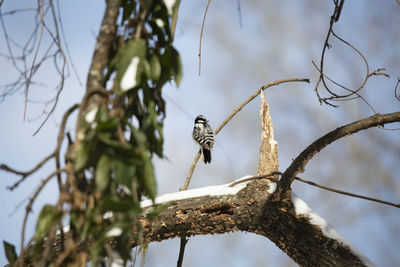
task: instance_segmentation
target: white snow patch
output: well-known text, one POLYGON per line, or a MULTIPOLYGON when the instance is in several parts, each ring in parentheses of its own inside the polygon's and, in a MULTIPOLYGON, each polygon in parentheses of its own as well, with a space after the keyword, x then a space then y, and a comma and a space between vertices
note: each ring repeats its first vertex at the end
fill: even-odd
POLYGON ((158 18, 155 20, 155 22, 159 28, 163 28, 164 26, 164 21, 163 23, 162 19, 158 18))
POLYGON ((112 260, 111 258, 111 263, 110 267, 124 267, 125 265, 123 260, 119 258, 113 258, 112 260))
POLYGON ((120 86, 122 91, 126 91, 136 86, 137 84, 136 78, 137 74, 137 70, 140 59, 136 56, 132 58, 131 62, 128 66, 121 80, 121 82, 120 86))
MULTIPOLYGON (((160 196, 155 199, 155 203, 158 204, 185 199, 187 199, 204 196, 234 195, 242 189, 246 187, 246 186, 249 181, 245 181, 247 182, 239 183, 232 187, 229 187, 230 183, 222 185, 204 187, 200 188, 172 193, 168 193, 160 196)), ((144 208, 149 207, 153 204, 151 200, 145 200, 141 202, 141 207, 144 208)), ((249 175, 241 178, 233 182, 235 182, 253 176, 249 175)))
POLYGON ((164 3, 167 8, 169 16, 170 15, 174 14, 173 13, 172 9, 175 4, 176 0, 163 0, 164 3))
POLYGON ((108 238, 109 237, 113 237, 120 236, 122 233, 122 229, 118 227, 115 227, 111 229, 104 235, 108 238))
POLYGON ((277 145, 277 141, 273 139, 270 139, 269 142, 271 149, 272 150, 274 150, 277 145))
POLYGON ((111 219, 113 217, 113 213, 110 211, 106 212, 105 212, 103 216, 103 219, 111 219))
POLYGON ((96 117, 96 115, 98 111, 98 107, 95 107, 93 108, 85 115, 85 119, 89 124, 93 123, 96 117))
MULTIPOLYGON (((63 227, 63 232, 64 234, 69 232, 70 230, 70 226, 68 225, 63 227)), ((61 234, 61 232, 62 231, 58 230, 56 232, 57 235, 61 234)))
POLYGON ((274 182, 270 182, 269 185, 269 189, 266 191, 270 194, 273 194, 275 191, 277 187, 277 184, 274 182))
POLYGON ((291 195, 293 204, 295 208, 296 215, 303 215, 309 218, 310 223, 319 227, 324 235, 329 238, 334 239, 343 244, 349 247, 352 252, 367 266, 375 266, 370 260, 357 249, 351 245, 351 244, 347 239, 342 236, 330 225, 320 216, 315 212, 301 199, 294 193, 292 191, 291 195))

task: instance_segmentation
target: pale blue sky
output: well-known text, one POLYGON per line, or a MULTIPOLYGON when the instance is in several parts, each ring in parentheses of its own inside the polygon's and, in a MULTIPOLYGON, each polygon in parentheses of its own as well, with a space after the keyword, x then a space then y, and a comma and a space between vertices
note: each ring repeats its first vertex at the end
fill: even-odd
MULTIPOLYGON (((197 149, 190 137, 194 116, 205 114, 214 128, 238 105, 264 83, 283 78, 306 77, 312 80, 311 84, 292 84, 271 88, 266 95, 271 107, 271 113, 279 146, 280 170, 284 170, 303 149, 318 137, 339 126, 372 114, 362 102, 346 103, 339 109, 319 105, 313 91, 317 73, 311 64, 311 60, 318 61, 332 9, 331 4, 311 0, 295 4, 291 1, 241 1, 243 28, 239 27, 236 1, 212 1, 205 26, 202 55, 202 74, 198 77, 198 41, 206 1, 182 1, 175 43, 182 56, 184 76, 180 88, 168 86, 163 90, 168 104, 165 125, 165 153, 169 160, 154 159, 160 194, 175 191, 183 185, 186 175, 197 149)), ((361 133, 336 143, 316 156, 307 167, 303 177, 331 186, 400 203, 400 178, 397 164, 399 155, 372 143, 371 134, 361 133), (366 172, 368 165, 377 164, 367 157, 346 165, 353 155, 350 148, 363 148, 369 153, 360 153, 383 159, 374 172, 366 172), (382 165, 390 175, 380 177, 382 165)), ((396 79, 400 74, 399 29, 400 7, 389 1, 378 4, 359 0, 346 2, 341 18, 335 29, 342 36, 356 45, 368 58, 371 70, 385 66, 392 79, 374 77, 368 84, 366 96, 380 113, 398 111, 400 103, 393 101, 393 89, 396 79)), ((363 253, 379 266, 395 266, 400 260, 400 229, 400 214, 398 209, 321 191, 295 182, 294 191, 363 253)), ((0 133, 0 162, 22 170, 29 170, 42 158, 51 152, 55 144, 58 124, 63 113, 69 106, 80 101, 84 90, 71 71, 55 113, 37 136, 31 137, 43 118, 30 122, 23 122, 23 91, 11 96, 0 104, 0 124, 4 128, 0 133)), ((259 121, 258 114, 259 100, 255 99, 217 136, 212 165, 198 164, 190 188, 226 183, 244 175, 256 173, 259 145, 259 121)), ((291 260, 266 238, 246 233, 236 233, 222 236, 203 236, 190 239, 185 255, 185 266, 296 266, 291 260)), ((60 1, 65 32, 73 60, 81 79, 85 82, 104 6, 103 1, 60 1)), ((11 193, 4 188, 16 181, 17 177, 0 171, 0 195, 2 218, 0 228, 0 238, 19 246, 24 206, 15 207, 34 192, 43 177, 50 173, 54 166, 53 161, 36 174, 11 193)), ((330 63, 326 67, 334 77, 349 85, 356 86, 364 70, 357 57, 336 41, 329 55, 330 63)), ((179 240, 171 240, 166 242, 150 244, 145 266, 174 266, 177 260, 179 240)), ((47 95, 55 92, 52 86, 58 79, 48 64, 36 79, 50 85, 46 88, 32 86, 30 96, 36 100, 48 99, 47 95)), ((34 206, 29 222, 26 240, 31 237, 41 204, 54 202, 57 196, 55 181, 47 186, 34 206)), ((24 15, 6 21, 9 31, 18 38, 25 38, 31 21, 24 15)), ((400 148, 400 132, 373 129, 370 133, 400 148)), ((13 78, 13 71, 6 59, 0 57, 0 85, 13 78)), ((28 118, 34 118, 41 114, 44 106, 40 104, 28 104, 28 118)), ((10 4, 22 6, 25 2, 7 0, 2 7, 3 12, 8 9, 10 4)), ((6 53, 5 41, 0 37, 0 52, 6 53)), ((0 266, 6 263, 4 252, 0 248, 0 266)), ((69 124, 69 131, 74 132, 73 118, 69 124)))

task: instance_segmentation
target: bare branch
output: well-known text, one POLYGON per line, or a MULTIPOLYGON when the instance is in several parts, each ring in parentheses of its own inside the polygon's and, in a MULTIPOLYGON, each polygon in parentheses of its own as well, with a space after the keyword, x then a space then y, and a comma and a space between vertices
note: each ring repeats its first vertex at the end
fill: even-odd
POLYGON ((305 78, 291 78, 287 79, 284 79, 271 82, 262 86, 252 95, 236 108, 220 125, 215 131, 215 134, 218 134, 221 129, 238 113, 241 109, 255 98, 260 94, 260 92, 270 87, 282 84, 282 83, 295 82, 305 82, 310 83, 309 79, 305 78))
MULTIPOLYGON (((337 140, 344 137, 369 128, 381 126, 385 124, 396 122, 400 122, 400 112, 394 112, 396 113, 382 114, 377 114, 367 118, 359 120, 344 126, 338 128, 325 135, 314 142, 305 149, 292 163, 286 170, 283 174, 279 182, 279 186, 280 190, 277 190, 277 195, 281 194, 280 193, 289 191, 291 184, 297 175, 298 174, 303 172, 306 165, 309 161, 315 155, 328 145, 337 140)), ((279 196, 280 199, 283 196, 279 196)))
POLYGON ((11 186, 10 186, 6 188, 12 191, 13 190, 29 176, 34 173, 38 170, 48 161, 54 157, 58 160, 59 155, 58 155, 61 148, 62 142, 64 138, 65 129, 67 121, 69 117, 79 106, 78 104, 75 104, 66 111, 63 117, 59 131, 58 137, 57 140, 57 144, 55 150, 41 161, 32 169, 29 171, 24 172, 15 170, 4 164, 0 164, 0 169, 9 172, 22 176, 18 181, 11 186))
POLYGON ((351 193, 333 188, 321 185, 311 181, 303 179, 299 177, 295 177, 295 179, 304 183, 323 189, 336 193, 353 197, 367 200, 375 202, 380 203, 387 205, 393 206, 397 208, 400 208, 400 204, 398 204, 382 200, 375 198, 365 196, 357 194, 351 193))
POLYGON ((177 263, 177 267, 182 267, 184 254, 185 250, 185 247, 186 245, 189 240, 184 237, 182 239, 181 237, 180 245, 180 249, 177 263))
MULTIPOLYGON (((267 199, 271 195, 267 194, 269 181, 258 180, 250 183, 245 188, 235 195, 207 196, 174 201, 153 220, 142 218, 143 232, 143 242, 148 243, 178 237, 211 234, 222 234, 234 231, 251 232, 268 238, 278 246, 296 262, 300 265, 321 265, 328 266, 332 265, 347 266, 364 266, 359 258, 344 244, 323 235, 320 228, 310 224, 307 217, 286 212, 277 205, 269 205, 267 199)), ((138 246, 137 233, 134 233, 132 246, 138 246)))
POLYGON ((394 93, 395 97, 399 102, 400 100, 400 93, 396 90, 398 90, 398 86, 400 82, 400 78, 398 76, 397 80, 398 79, 396 84, 395 86, 394 93))
MULTIPOLYGON (((65 169, 58 169, 49 175, 49 176, 42 180, 42 182, 38 189, 36 190, 34 194, 30 199, 29 203, 27 204, 24 218, 23 223, 21 237, 21 245, 20 249, 21 249, 20 259, 24 259, 24 255, 25 251, 24 246, 24 242, 26 225, 28 218, 29 214, 31 211, 34 202, 39 194, 47 183, 56 175, 65 171, 65 169)), ((23 260, 20 260, 20 266, 22 266, 23 260)))
POLYGON ((119 9, 121 5, 121 0, 107 0, 105 12, 97 38, 95 50, 92 59, 87 79, 86 90, 86 94, 82 101, 82 105, 79 111, 77 123, 77 131, 79 131, 82 117, 88 107, 92 104, 98 107, 100 99, 97 97, 90 97, 92 92, 92 91, 103 90, 104 71, 107 65, 109 58, 110 49, 115 38, 117 29, 116 26, 119 13, 119 9))
MULTIPOLYGON (((322 185, 316 183, 296 176, 295 179, 302 182, 322 189, 336 193, 345 195, 375 202, 400 208, 400 204, 398 204, 391 202, 386 201, 379 199, 361 195, 348 192, 322 185)), ((229 187, 233 187, 237 185, 238 184, 254 180, 267 179, 271 181, 278 181, 278 180, 275 175, 281 175, 284 173, 277 171, 267 174, 259 175, 241 179, 230 184, 229 187)))
POLYGON ((183 188, 181 189, 183 190, 187 190, 188 187, 193 173, 197 163, 201 155, 201 151, 199 151, 196 155, 193 161, 187 177, 183 188))
POLYGON ((198 56, 199 58, 199 76, 201 72, 201 53, 202 41, 203 33, 206 17, 210 3, 210 0, 208 0, 205 11, 203 19, 200 33, 199 48, 198 56))
MULTIPOLYGON (((336 85, 350 92, 349 96, 354 94, 357 96, 353 98, 341 99, 336 97, 320 98, 327 101, 328 100, 339 101, 357 99, 355 98, 360 98, 363 102, 367 104, 374 114, 376 114, 376 112, 375 110, 369 102, 356 91, 354 91, 335 81, 325 74, 321 72, 321 71, 316 65, 314 61, 312 61, 312 63, 314 66, 323 76, 336 85)), ((315 87, 318 87, 318 83, 317 86, 315 87)))
POLYGON ((170 43, 172 44, 174 40, 176 27, 178 19, 178 16, 180 4, 178 2, 177 6, 177 10, 176 10, 171 22, 171 36, 170 43))
POLYGON ((25 89, 25 93, 24 112, 24 122, 26 118, 27 107, 28 95, 30 83, 30 81, 32 78, 34 68, 33 67, 35 64, 38 53, 41 46, 41 44, 43 37, 44 20, 43 18, 44 16, 42 10, 43 12, 43 8, 40 5, 44 3, 40 1, 38 1, 38 14, 40 14, 41 20, 42 22, 40 30, 40 35, 38 43, 36 47, 36 49, 32 62, 32 66, 30 70, 29 74, 26 81, 25 89))

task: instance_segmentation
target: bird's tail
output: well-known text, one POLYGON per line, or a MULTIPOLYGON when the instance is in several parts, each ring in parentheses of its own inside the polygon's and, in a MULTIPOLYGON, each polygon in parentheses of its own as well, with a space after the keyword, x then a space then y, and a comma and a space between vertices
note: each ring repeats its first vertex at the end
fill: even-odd
POLYGON ((211 162, 211 151, 205 148, 203 148, 203 152, 204 162, 206 164, 211 162))

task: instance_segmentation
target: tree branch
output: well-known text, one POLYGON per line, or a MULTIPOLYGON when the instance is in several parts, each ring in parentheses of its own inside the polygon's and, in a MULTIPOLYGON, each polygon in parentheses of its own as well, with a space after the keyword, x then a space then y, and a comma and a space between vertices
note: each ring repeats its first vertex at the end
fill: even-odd
POLYGON ((306 165, 314 156, 324 148, 333 142, 341 138, 372 127, 382 126, 385 124, 396 122, 400 122, 400 112, 394 112, 396 113, 382 114, 377 114, 364 119, 359 120, 344 126, 338 128, 325 135, 314 142, 305 149, 292 163, 286 170, 283 174, 279 182, 279 186, 277 187, 281 190, 277 190, 276 195, 279 198, 273 198, 276 200, 284 198, 278 195, 283 192, 288 192, 291 184, 295 178, 298 174, 303 172, 306 165))
MULTIPOLYGON (((142 219, 143 230, 142 235, 144 243, 164 240, 176 237, 211 234, 221 234, 236 231, 250 232, 267 237, 300 265, 315 266, 364 266, 360 258, 346 245, 337 240, 326 237, 318 226, 310 224, 308 217, 287 212, 278 205, 268 202, 270 182, 264 179, 250 182, 247 186, 234 195, 205 196, 180 200, 169 202, 168 208, 164 209, 154 220, 142 219)), ((134 232, 132 247, 139 245, 138 233, 134 232)))
POLYGON ((54 157, 56 158, 56 162, 59 162, 59 152, 61 148, 62 143, 64 139, 64 136, 66 124, 69 117, 79 106, 79 104, 76 104, 72 106, 64 113, 59 132, 57 140, 57 144, 55 150, 41 161, 33 168, 30 170, 25 172, 16 170, 4 164, 0 164, 0 169, 4 170, 5 171, 13 173, 17 175, 21 175, 22 177, 16 182, 11 186, 9 186, 6 188, 12 191, 13 190, 29 176, 34 173, 38 170, 48 161, 54 157))
POLYGON ((94 105, 98 106, 98 102, 100 98, 96 95, 92 95, 92 91, 104 89, 103 87, 104 72, 109 61, 109 54, 112 44, 115 39, 117 27, 116 26, 119 13, 119 9, 121 5, 121 0, 107 0, 105 12, 97 39, 96 45, 91 64, 87 80, 86 89, 86 94, 83 99, 81 107, 79 112, 77 124, 77 131, 79 131, 80 121, 88 106, 94 105))

